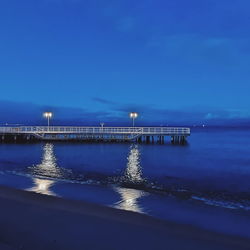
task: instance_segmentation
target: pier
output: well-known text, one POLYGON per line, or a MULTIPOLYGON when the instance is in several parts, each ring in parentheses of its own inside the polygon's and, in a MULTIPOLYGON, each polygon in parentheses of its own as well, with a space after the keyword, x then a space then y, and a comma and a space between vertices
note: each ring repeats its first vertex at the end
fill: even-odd
POLYGON ((8 126, 4 127, 0 127, 0 142, 15 141, 72 141, 91 142, 89 141, 98 142, 124 142, 153 143, 155 142, 163 144, 165 142, 165 138, 168 136, 173 144, 185 144, 188 136, 190 136, 190 128, 178 127, 102 127, 93 127, 81 126, 77 127, 73 126, 23 126, 11 127, 8 126))

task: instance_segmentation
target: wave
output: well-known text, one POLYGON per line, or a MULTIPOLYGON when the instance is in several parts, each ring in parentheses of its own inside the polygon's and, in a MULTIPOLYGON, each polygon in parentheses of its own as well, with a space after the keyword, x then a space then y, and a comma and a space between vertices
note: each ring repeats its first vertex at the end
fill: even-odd
POLYGON ((197 186, 193 187, 185 184, 185 180, 167 177, 164 183, 162 183, 157 180, 142 178, 136 178, 134 179, 125 174, 121 176, 114 175, 114 176, 96 173, 82 173, 74 172, 70 170, 61 168, 60 173, 56 172, 44 172, 33 167, 32 167, 22 171, 9 170, 1 171, 0 173, 5 174, 11 174, 28 177, 29 178, 34 178, 50 180, 55 182, 63 182, 76 184, 93 185, 100 185, 104 186, 129 188, 143 191, 148 193, 162 195, 169 195, 179 199, 190 200, 208 205, 221 207, 229 209, 241 209, 249 211, 250 209, 250 195, 248 192, 234 193, 223 190, 197 189, 197 186))

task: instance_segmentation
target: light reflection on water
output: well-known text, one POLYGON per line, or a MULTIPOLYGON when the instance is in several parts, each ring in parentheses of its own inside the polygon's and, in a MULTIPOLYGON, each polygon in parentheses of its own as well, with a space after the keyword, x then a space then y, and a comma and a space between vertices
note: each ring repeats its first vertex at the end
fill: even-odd
POLYGON ((55 181, 51 180, 44 179, 38 178, 33 178, 33 180, 34 186, 28 189, 27 190, 27 191, 31 191, 43 194, 56 196, 56 194, 52 191, 49 189, 54 185, 55 181))
MULTIPOLYGON (((141 190, 133 189, 129 188, 125 188, 115 187, 117 188, 113 188, 121 195, 121 200, 115 204, 115 207, 121 209, 128 210, 136 212, 144 213, 143 209, 139 204, 138 200, 143 197, 147 195, 147 193, 141 190)), ((142 176, 142 170, 140 160, 140 151, 138 145, 131 145, 128 157, 127 158, 128 162, 127 163, 127 167, 125 171, 124 178, 125 181, 131 183, 135 184, 139 184, 144 182, 144 180, 142 176)))
MULTIPOLYGON (((72 171, 59 167, 57 164, 57 159, 54 152, 54 144, 48 143, 43 146, 43 151, 41 163, 35 166, 29 167, 29 171, 32 176, 33 186, 26 190, 44 194, 57 196, 57 194, 51 190, 53 186, 57 183, 60 178, 65 180, 65 176, 72 171)), ((122 182, 133 184, 138 184, 143 183, 142 170, 140 162, 140 151, 138 145, 131 145, 129 151, 127 159, 127 165, 124 174, 121 178, 122 182)), ((140 190, 129 188, 119 187, 117 186, 113 188, 120 196, 120 200, 113 205, 117 208, 143 213, 143 209, 139 205, 138 200, 142 197, 147 195, 147 192, 140 190)))
POLYGON ((58 166, 57 165, 57 160, 54 151, 54 145, 50 143, 46 143, 43 147, 42 161, 41 164, 36 165, 29 168, 30 172, 35 175, 40 175, 53 178, 59 178, 63 176, 63 174, 64 170, 58 166))
MULTIPOLYGON (((36 165, 31 167, 30 170, 32 174, 37 175, 41 174, 45 176, 52 177, 60 177, 61 173, 61 169, 57 166, 56 162, 56 158, 54 152, 54 145, 49 143, 48 143, 43 146, 43 151, 42 160, 41 164, 36 165)), ((34 184, 34 186, 26 190, 49 195, 57 195, 52 191, 50 190, 53 185, 54 185, 56 181, 49 179, 45 179, 33 177, 32 179, 34 184)))
POLYGON ((143 197, 148 195, 149 194, 141 190, 134 189, 128 188, 124 188, 116 187, 115 190, 116 191, 120 194, 121 198, 119 202, 115 203, 114 207, 118 208, 119 209, 127 210, 141 213, 145 213, 144 209, 139 204, 139 199, 143 197))
POLYGON ((140 183, 144 181, 144 180, 142 177, 142 170, 140 162, 140 152, 138 146, 139 145, 132 145, 130 148, 129 154, 127 158, 128 162, 127 163, 127 167, 125 173, 125 179, 130 182, 133 183, 140 183))

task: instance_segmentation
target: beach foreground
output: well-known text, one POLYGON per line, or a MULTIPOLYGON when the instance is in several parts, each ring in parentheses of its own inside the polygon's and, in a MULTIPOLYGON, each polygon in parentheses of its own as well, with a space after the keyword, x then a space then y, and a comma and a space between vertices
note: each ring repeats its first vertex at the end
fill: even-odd
POLYGON ((0 249, 110 249, 174 249, 221 249, 249 249, 250 244, 250 240, 234 236, 229 236, 207 231, 190 226, 177 224, 156 219, 142 214, 110 208, 80 201, 74 201, 5 187, 0 186, 0 202, 1 206, 0 221, 0 249))

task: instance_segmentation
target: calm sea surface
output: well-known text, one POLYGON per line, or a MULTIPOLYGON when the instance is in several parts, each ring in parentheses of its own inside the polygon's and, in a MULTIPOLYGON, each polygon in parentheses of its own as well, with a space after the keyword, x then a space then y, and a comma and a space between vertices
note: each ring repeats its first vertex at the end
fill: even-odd
POLYGON ((93 202, 122 209, 143 213, 160 218, 198 226, 222 232, 250 237, 250 129, 226 129, 204 128, 202 129, 193 129, 187 145, 183 146, 172 145, 168 141, 164 145, 152 144, 138 144, 56 143, 17 144, 0 144, 0 184, 40 193, 93 202))

